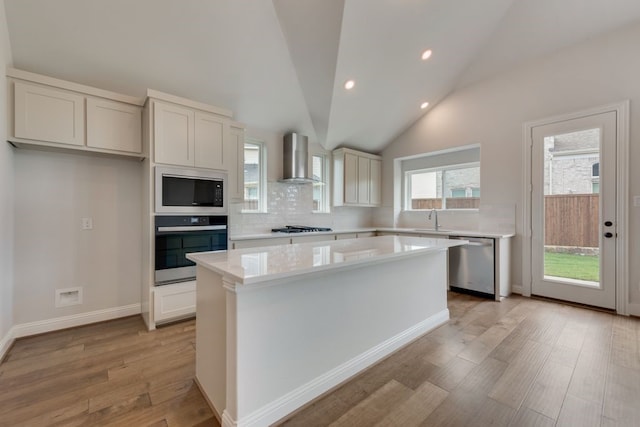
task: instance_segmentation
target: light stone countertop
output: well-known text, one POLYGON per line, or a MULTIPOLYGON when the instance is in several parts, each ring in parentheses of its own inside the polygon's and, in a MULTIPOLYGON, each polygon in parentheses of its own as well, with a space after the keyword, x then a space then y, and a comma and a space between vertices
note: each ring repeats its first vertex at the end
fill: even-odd
POLYGON ((512 237, 516 234, 512 232, 486 231, 460 230, 448 229, 444 227, 438 231, 426 228, 404 228, 382 227, 363 227, 365 228, 342 229, 325 232, 284 233, 280 232, 236 235, 228 237, 230 241, 238 241, 260 239, 317 235, 325 234, 329 235, 355 233, 376 232, 382 232, 416 234, 429 234, 447 236, 451 236, 501 238, 508 238, 512 237))
POLYGON ((409 256, 416 256, 432 252, 445 250, 450 247, 464 245, 469 241, 405 236, 379 236, 364 238, 315 242, 242 249, 223 252, 204 252, 187 254, 187 258, 199 265, 222 275, 241 285, 255 284, 313 273, 381 262, 409 256))
POLYGON ((291 237, 313 235, 321 235, 325 234, 327 235, 344 234, 355 233, 376 232, 378 228, 372 227, 367 227, 363 228, 343 229, 329 231, 317 232, 286 233, 282 232, 261 233, 253 234, 245 234, 232 236, 228 237, 230 241, 237 241, 259 239, 263 239, 285 237, 291 237))

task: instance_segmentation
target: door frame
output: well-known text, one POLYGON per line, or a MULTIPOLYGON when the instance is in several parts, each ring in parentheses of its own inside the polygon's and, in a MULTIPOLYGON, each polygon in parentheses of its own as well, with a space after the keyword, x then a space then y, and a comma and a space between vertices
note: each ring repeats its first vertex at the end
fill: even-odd
POLYGON ((617 226, 616 253, 616 313, 628 316, 628 297, 629 293, 628 272, 628 239, 627 234, 628 210, 629 121, 629 99, 621 102, 602 106, 567 114, 558 115, 524 123, 523 128, 522 147, 523 151, 522 162, 523 177, 522 198, 522 240, 522 285, 521 292, 523 296, 531 297, 532 283, 532 217, 531 213, 532 205, 532 131, 534 127, 612 111, 616 112, 616 166, 617 170, 616 183, 616 222, 617 226))

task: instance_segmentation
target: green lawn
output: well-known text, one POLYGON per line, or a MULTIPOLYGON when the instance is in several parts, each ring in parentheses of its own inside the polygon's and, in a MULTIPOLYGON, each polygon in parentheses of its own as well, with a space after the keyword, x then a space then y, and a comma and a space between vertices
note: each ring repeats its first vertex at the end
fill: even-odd
POLYGON ((599 282, 599 256, 559 253, 545 252, 544 265, 545 271, 545 275, 559 277, 599 282))

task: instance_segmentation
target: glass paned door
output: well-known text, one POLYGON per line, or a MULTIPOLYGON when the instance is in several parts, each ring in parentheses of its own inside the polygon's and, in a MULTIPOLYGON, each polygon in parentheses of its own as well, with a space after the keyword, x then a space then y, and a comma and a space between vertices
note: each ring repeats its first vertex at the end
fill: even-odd
POLYGON ((608 308, 615 308, 615 238, 616 122, 615 111, 534 127, 532 133, 532 294, 608 308))

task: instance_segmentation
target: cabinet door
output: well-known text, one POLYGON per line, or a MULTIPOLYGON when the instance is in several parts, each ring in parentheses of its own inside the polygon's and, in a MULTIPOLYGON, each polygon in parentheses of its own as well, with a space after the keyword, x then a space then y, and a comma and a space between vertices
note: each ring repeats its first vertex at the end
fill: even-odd
POLYGON ((369 198, 369 204, 378 206, 381 205, 381 160, 371 159, 370 163, 369 198))
POLYGON ((200 112, 195 112, 194 161, 195 166, 205 168, 227 170, 228 166, 225 162, 225 140, 228 139, 228 133, 229 125, 227 121, 217 116, 200 112))
POLYGON ((136 153, 141 153, 142 149, 141 132, 141 107, 109 100, 92 98, 87 98, 86 112, 87 116, 87 146, 97 148, 136 153))
POLYGON ((84 97, 74 93, 15 81, 14 92, 14 110, 15 114, 14 131, 14 136, 19 138, 74 145, 84 145, 84 132, 85 128, 84 111, 84 97))
POLYGON ((344 200, 345 204, 358 204, 359 191, 358 190, 359 177, 358 170, 358 161, 359 157, 349 153, 345 153, 344 158, 344 200))
POLYGON ((365 157, 358 157, 358 182, 357 193, 358 203, 367 205, 370 204, 370 159, 365 157))
POLYGON ((194 166, 194 111, 187 108, 180 107, 176 105, 160 103, 156 101, 154 104, 154 133, 155 155, 155 162, 167 164, 187 166, 194 166))
POLYGON ((226 163, 228 166, 228 179, 229 183, 228 188, 228 200, 243 200, 244 196, 244 129, 231 126, 229 139, 225 153, 226 163))

